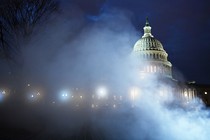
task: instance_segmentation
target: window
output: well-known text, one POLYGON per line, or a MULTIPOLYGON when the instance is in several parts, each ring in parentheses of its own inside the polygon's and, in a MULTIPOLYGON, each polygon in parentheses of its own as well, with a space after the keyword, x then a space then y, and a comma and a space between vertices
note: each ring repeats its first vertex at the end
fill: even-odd
POLYGON ((155 65, 154 67, 154 71, 156 74, 157 70, 157 67, 155 65))
POLYGON ((153 74, 153 66, 151 64, 150 69, 150 70, 153 74))
POLYGON ((184 93, 185 98, 186 97, 188 96, 187 91, 184 92, 184 93))

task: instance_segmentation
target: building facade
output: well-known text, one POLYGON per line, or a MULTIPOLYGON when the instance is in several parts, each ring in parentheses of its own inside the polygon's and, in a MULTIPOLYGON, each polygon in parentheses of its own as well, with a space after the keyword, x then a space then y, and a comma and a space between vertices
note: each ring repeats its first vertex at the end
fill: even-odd
POLYGON ((175 88, 173 92, 174 92, 175 96, 182 100, 184 103, 188 103, 192 101, 198 97, 199 98, 208 106, 210 106, 210 85, 205 85, 197 84, 194 82, 183 83, 173 79, 172 72, 172 65, 170 61, 168 61, 168 55, 166 51, 164 49, 162 43, 153 36, 151 30, 152 28, 149 23, 147 17, 146 22, 146 23, 143 29, 144 33, 142 37, 136 42, 133 48, 133 54, 137 59, 139 63, 138 68, 139 71, 141 76, 147 74, 151 75, 149 74, 156 75, 160 80, 164 80, 161 82, 166 82, 172 84, 175 88))
POLYGON ((140 69, 139 69, 141 73, 154 73, 161 76, 172 78, 172 65, 168 60, 168 55, 164 49, 162 43, 153 36, 151 30, 152 29, 149 23, 147 18, 146 23, 144 28, 144 33, 142 37, 135 43, 133 50, 133 54, 141 61, 138 61, 142 64, 140 69))

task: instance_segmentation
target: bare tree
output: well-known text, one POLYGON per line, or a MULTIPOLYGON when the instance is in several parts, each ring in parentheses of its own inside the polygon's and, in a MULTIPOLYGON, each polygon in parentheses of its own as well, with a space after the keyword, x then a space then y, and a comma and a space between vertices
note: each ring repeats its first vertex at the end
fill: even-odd
POLYGON ((4 58, 13 60, 14 56, 16 55, 20 55, 21 53, 21 47, 24 47, 20 45, 19 41, 23 39, 29 39, 30 37, 37 25, 47 20, 53 12, 57 10, 58 6, 58 2, 54 0, 5 0, 0 3, 0 44, 1 42, 0 47, 1 47, 0 52, 4 58))
POLYGON ((24 75, 22 74, 22 70, 24 62, 22 50, 24 50, 27 45, 24 45, 30 40, 33 35, 39 28, 36 28, 48 21, 52 13, 57 11, 58 7, 58 2, 55 0, 1 0, 0 3, 0 59, 6 59, 8 65, 10 69, 10 75, 8 79, 15 89, 19 90, 24 80, 24 75))

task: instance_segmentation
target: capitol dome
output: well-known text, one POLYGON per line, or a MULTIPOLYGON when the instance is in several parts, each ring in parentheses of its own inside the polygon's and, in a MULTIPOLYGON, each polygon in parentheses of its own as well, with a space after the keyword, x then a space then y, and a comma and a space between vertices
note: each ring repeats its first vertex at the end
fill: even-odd
POLYGON ((147 18, 146 23, 144 28, 144 34, 135 44, 133 48, 133 54, 139 59, 140 59, 141 64, 142 63, 146 65, 142 68, 140 68, 140 71, 145 73, 154 73, 169 77, 173 78, 172 77, 172 71, 171 73, 172 64, 167 60, 168 55, 164 49, 162 44, 161 43, 161 42, 154 38, 154 37, 151 32, 151 28, 152 29, 149 24, 148 20, 147 18))
POLYGON ((164 51, 163 47, 160 41, 159 41, 153 37, 147 36, 149 37, 145 37, 140 39, 136 42, 134 46, 134 50, 135 52, 147 50, 153 50, 164 51))

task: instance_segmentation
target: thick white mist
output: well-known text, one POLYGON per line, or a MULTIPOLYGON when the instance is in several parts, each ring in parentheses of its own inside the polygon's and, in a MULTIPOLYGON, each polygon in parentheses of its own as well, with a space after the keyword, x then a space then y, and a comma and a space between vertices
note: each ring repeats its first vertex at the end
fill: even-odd
MULTIPOLYGON (((66 17, 61 17, 56 23, 47 26, 42 33, 35 36, 25 53, 24 58, 25 59, 24 70, 26 79, 32 83, 43 83, 47 85, 51 88, 55 88, 63 86, 88 88, 100 84, 106 84, 109 88, 119 91, 115 94, 124 95, 129 94, 128 89, 132 86, 137 86, 141 87, 141 95, 135 103, 135 108, 131 107, 132 103, 126 103, 120 108, 94 111, 90 110, 84 110, 76 111, 64 106, 59 107, 55 106, 34 107, 32 110, 20 111, 17 117, 17 123, 12 123, 20 127, 31 129, 30 125, 37 125, 33 121, 37 120, 37 115, 44 123, 44 127, 40 130, 42 131, 39 138, 46 135, 55 135, 61 138, 72 138, 71 136, 83 134, 83 129, 92 135, 92 139, 125 140, 143 140, 147 139, 152 140, 208 140, 210 137, 210 126, 209 111, 202 109, 202 104, 197 103, 192 105, 196 108, 191 110, 174 107, 169 107, 167 101, 173 101, 173 90, 171 89, 167 97, 159 97, 159 88, 163 87, 171 88, 163 83, 161 84, 156 77, 141 80, 136 69, 136 63, 141 64, 141 60, 136 60, 131 57, 132 47, 139 37, 129 18, 130 13, 126 13, 119 10, 112 10, 101 15, 97 22, 85 22, 84 18, 66 17), (18 120, 23 120, 24 117, 25 124, 20 124, 18 120)), ((52 94, 46 93, 50 96, 52 94)))

